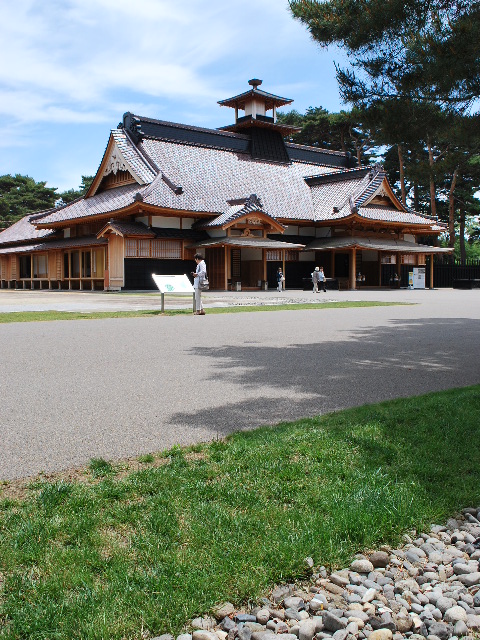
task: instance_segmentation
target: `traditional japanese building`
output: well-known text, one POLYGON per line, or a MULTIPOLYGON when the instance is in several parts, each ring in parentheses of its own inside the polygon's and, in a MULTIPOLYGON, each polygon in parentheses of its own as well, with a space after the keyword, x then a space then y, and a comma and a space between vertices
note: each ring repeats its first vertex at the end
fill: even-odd
POLYGON ((72 203, 28 216, 0 233, 0 276, 2 288, 49 288, 91 290, 154 289, 151 273, 178 274, 191 272, 193 255, 198 251, 205 253, 211 288, 226 290, 240 283, 243 289, 275 285, 277 266, 283 266, 287 287, 300 287, 316 265, 323 265, 327 276, 338 280, 344 287, 355 288, 359 271, 364 285, 381 286, 393 268, 400 274, 404 265, 425 265, 427 258, 446 250, 433 245, 436 238, 445 228, 437 219, 409 210, 396 197, 381 166, 356 167, 351 155, 285 141, 296 129, 277 123, 276 110, 293 101, 260 90, 261 80, 250 80, 250 90, 218 104, 235 109, 235 123, 216 130, 162 121, 126 113, 117 128, 112 130, 103 158, 87 195, 72 203))

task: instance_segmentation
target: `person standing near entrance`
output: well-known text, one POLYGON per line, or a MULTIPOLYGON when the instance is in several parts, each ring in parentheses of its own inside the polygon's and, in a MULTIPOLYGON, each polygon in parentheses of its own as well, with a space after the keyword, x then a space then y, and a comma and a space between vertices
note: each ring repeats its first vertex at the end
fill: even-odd
POLYGON ((312 274, 311 273, 313 284, 313 293, 319 292, 318 291, 318 285, 320 281, 320 270, 318 266, 314 268, 314 270, 312 274))
POLYGON ((278 292, 282 292, 285 280, 282 269, 283 268, 279 267, 277 273, 277 288, 278 292))
POLYGON ((324 272, 323 267, 320 267, 319 270, 319 279, 320 287, 323 288, 323 291, 326 292, 326 278, 324 272))
POLYGON ((197 266, 195 272, 191 272, 194 279, 195 303, 195 315, 205 315, 201 298, 202 286, 207 277, 206 264, 203 258, 202 254, 197 253, 194 257, 197 266))

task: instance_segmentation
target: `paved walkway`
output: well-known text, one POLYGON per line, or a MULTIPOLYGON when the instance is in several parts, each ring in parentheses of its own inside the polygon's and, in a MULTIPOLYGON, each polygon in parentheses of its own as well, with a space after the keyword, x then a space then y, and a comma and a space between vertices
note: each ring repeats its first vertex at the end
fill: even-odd
MULTIPOLYGON (((388 399, 480 383, 480 290, 330 292, 314 295, 310 292, 206 293, 207 315, 25 323, 0 324, 0 349, 2 368, 0 415, 0 479, 9 479, 86 464, 91 457, 118 458, 166 449, 177 443, 188 444, 224 436, 233 431, 388 399), (208 315, 209 306, 312 300, 361 300, 414 302, 407 306, 288 311, 208 315)), ((159 294, 113 294, 74 292, 30 292, 0 291, 0 310, 44 309, 83 310, 160 308, 159 294)), ((170 303, 190 305, 190 299, 170 303)))

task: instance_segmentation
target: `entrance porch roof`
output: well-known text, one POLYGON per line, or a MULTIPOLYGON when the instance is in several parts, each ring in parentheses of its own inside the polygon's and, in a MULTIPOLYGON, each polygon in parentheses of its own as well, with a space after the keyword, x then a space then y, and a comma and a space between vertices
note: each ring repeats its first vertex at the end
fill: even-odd
POLYGON ((277 250, 277 249, 296 250, 302 250, 305 245, 301 244, 290 243, 273 240, 267 238, 224 236, 225 237, 211 238, 191 245, 191 248, 204 248, 224 246, 228 246, 242 248, 251 248, 277 250))
POLYGON ((420 244, 399 240, 362 237, 336 237, 332 238, 320 238, 307 245, 304 250, 309 251, 335 250, 348 249, 373 250, 395 253, 415 253, 430 254, 451 253, 453 249, 420 244))

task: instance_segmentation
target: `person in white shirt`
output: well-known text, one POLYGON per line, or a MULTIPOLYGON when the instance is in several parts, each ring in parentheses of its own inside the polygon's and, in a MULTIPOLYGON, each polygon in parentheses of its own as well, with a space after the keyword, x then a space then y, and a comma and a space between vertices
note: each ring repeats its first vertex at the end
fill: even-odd
POLYGON ((203 258, 202 254, 197 253, 194 257, 196 264, 196 271, 191 273, 194 278, 195 304, 195 310, 194 315, 205 315, 205 310, 204 312, 201 296, 201 287, 204 281, 207 277, 206 264, 203 258))

